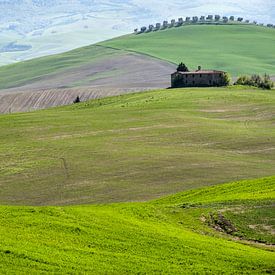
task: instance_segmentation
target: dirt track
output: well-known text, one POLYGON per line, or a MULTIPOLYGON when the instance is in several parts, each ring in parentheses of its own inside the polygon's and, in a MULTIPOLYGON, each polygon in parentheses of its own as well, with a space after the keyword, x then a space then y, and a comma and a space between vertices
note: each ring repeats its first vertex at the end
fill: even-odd
POLYGON ((0 113, 29 111, 39 109, 55 106, 71 104, 78 94, 84 102, 85 100, 108 96, 117 95, 137 91, 169 87, 170 83, 170 74, 175 70, 175 66, 167 62, 141 55, 125 52, 106 60, 101 60, 95 63, 86 65, 50 76, 44 76, 38 81, 20 87, 0 91, 0 113))

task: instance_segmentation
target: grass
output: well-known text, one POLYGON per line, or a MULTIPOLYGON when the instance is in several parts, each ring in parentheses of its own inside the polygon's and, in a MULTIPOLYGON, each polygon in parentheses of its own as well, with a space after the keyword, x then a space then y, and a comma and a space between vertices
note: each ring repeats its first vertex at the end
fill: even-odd
POLYGON ((274 216, 274 201, 271 202, 267 203, 259 204, 255 206, 254 205, 246 207, 241 207, 234 209, 228 209, 224 214, 229 220, 233 222, 238 229, 239 230, 233 234, 245 239, 259 242, 263 243, 274 244, 275 242, 274 233, 275 229, 274 216))
POLYGON ((215 184, 242 179, 256 178, 275 174, 275 132, 274 127, 275 92, 248 88, 234 87, 232 88, 185 89, 155 91, 101 99, 75 105, 28 113, 4 115, 0 116, 0 203, 20 205, 60 205, 116 202, 143 201, 182 191, 215 184))
MULTIPOLYGON (((97 61, 128 51, 132 51, 151 56, 177 64, 183 60, 191 69, 197 69, 198 64, 205 68, 226 70, 234 76, 242 74, 252 74, 254 73, 275 75, 275 65, 274 60, 270 57, 274 55, 275 31, 274 29, 248 25, 221 25, 217 26, 213 25, 191 25, 188 26, 140 35, 128 35, 68 52, 56 55, 39 58, 11 65, 0 67, 0 89, 13 87, 17 87, 37 81, 41 78, 74 68, 75 69, 87 64, 92 64, 97 61), (116 49, 122 49, 126 51, 120 51, 116 49)), ((80 81, 74 85, 81 85, 84 83, 80 81)))
POLYGON ((236 241, 229 235, 216 231, 201 219, 213 211, 221 211, 224 207, 229 208, 236 204, 250 207, 274 200, 275 176, 268 178, 245 181, 205 188, 195 191, 189 191, 151 202, 85 206, 49 207, 28 207, 0 206, 0 234, 1 238, 0 253, 0 273, 41 273, 50 272, 54 273, 135 274, 185 274, 254 274, 273 273, 275 268, 273 248, 267 247, 253 243, 247 243, 243 244, 244 240, 236 241), (261 196, 251 197, 253 193, 258 194, 261 186, 261 196), (188 202, 192 202, 191 207, 186 207, 188 202), (226 198, 230 195, 230 201, 226 198))
POLYGON ((262 74, 267 73, 273 75, 275 74, 275 63, 269 57, 274 56, 275 52, 273 45, 275 42, 275 30, 256 26, 246 25, 223 25, 219 26, 211 25, 191 25, 184 27, 138 35, 131 35, 120 38, 116 38, 105 42, 100 43, 100 45, 142 53, 172 62, 178 64, 183 61, 191 68, 196 70, 199 64, 204 68, 225 70, 234 76, 257 73, 262 74))
POLYGON ((113 77, 120 73, 122 73, 122 71, 117 69, 113 69, 113 70, 96 73, 97 74, 85 78, 75 82, 68 86, 72 87, 87 86, 89 86, 90 85, 92 81, 107 77, 113 77))
POLYGON ((35 81, 39 81, 40 78, 69 70, 73 68, 75 69, 84 65, 88 64, 92 64, 98 61, 103 60, 115 55, 119 55, 121 51, 113 50, 108 48, 98 47, 93 45, 86 47, 82 48, 56 55, 48 56, 34 59, 10 65, 0 67, 0 89, 15 87, 21 86, 35 81))

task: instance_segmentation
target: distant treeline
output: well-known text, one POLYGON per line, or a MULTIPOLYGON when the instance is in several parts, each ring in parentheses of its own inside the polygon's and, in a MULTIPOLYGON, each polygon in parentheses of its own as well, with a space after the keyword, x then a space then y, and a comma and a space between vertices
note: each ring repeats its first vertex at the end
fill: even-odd
POLYGON ((245 20, 245 19, 241 17, 229 16, 231 17, 216 15, 209 15, 207 16, 199 16, 201 17, 196 16, 183 18, 178 18, 178 22, 174 19, 173 18, 170 22, 166 21, 163 21, 163 23, 158 23, 149 25, 148 27, 144 26, 139 29, 138 28, 134 30, 134 34, 139 34, 162 30, 169 28, 176 27, 178 27, 190 24, 231 24, 235 23, 244 24, 249 24, 261 26, 265 26, 271 28, 275 28, 275 25, 271 24, 264 25, 263 23, 259 23, 256 21, 250 22, 250 20, 245 20))

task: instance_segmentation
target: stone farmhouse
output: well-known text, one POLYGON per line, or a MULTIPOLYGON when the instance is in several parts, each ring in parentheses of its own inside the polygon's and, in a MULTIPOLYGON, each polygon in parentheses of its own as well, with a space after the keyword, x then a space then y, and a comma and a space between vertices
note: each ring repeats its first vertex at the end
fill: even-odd
POLYGON ((172 74, 171 77, 171 87, 173 88, 184 87, 205 87, 224 86, 225 84, 225 76, 226 72, 222 71, 212 70, 202 70, 200 66, 199 65, 198 70, 194 71, 178 71, 172 74))

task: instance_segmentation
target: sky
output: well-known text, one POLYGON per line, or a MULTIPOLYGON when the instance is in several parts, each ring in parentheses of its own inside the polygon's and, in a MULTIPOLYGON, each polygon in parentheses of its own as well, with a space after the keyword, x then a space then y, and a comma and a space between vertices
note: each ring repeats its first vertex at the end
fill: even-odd
POLYGON ((275 0, 226 0, 222 1, 210 0, 171 0, 167 1, 153 0, 76 0, 0 0, 0 65, 7 64, 45 55, 57 53, 90 44, 124 34, 132 32, 134 28, 166 20, 176 19, 180 17, 205 15, 212 14, 219 14, 223 16, 240 16, 250 20, 255 20, 262 23, 270 23, 275 24, 275 0))

